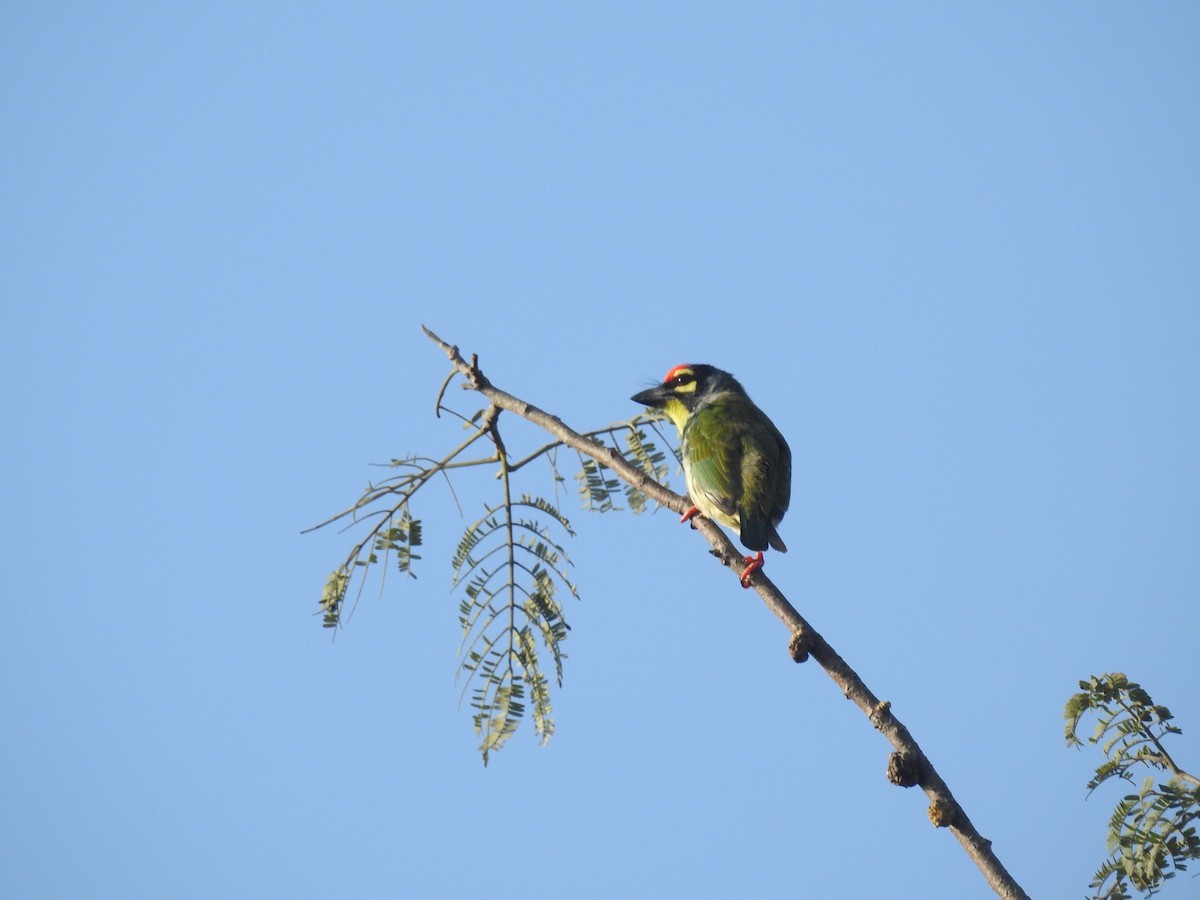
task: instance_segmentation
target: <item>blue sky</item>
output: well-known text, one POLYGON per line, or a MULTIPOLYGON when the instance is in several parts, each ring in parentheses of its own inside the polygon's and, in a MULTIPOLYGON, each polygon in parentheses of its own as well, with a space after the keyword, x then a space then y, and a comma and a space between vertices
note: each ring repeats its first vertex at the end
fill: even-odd
MULTIPOLYGON (((1101 856, 1112 791, 1083 799, 1094 756, 1063 747, 1061 708, 1081 677, 1120 669, 1177 712, 1179 757, 1200 769, 1195 620, 1200 588, 1200 64, 1200 6, 1163 4, 538 4, 46 4, 6 7, 0 25, 3 414, 10 424, 2 478, 9 646, 2 660, 1 892, 7 896, 696 896, 991 897, 954 839, 927 826, 924 798, 885 783, 886 744, 815 666, 790 663, 784 629, 669 515, 585 515, 568 502, 580 603, 571 602, 566 682, 555 698, 559 734, 542 750, 527 727, 484 770, 454 682, 458 629, 448 561, 463 527, 496 495, 489 475, 456 480, 463 518, 445 491, 422 498, 427 540, 417 579, 367 593, 336 642, 313 615, 322 584, 353 536, 299 531, 347 505, 392 456, 445 453, 462 433, 431 410, 447 365, 419 324, 477 354, 493 381, 585 430, 633 415, 629 397, 681 361, 731 369, 789 438, 795 458, 793 500, 769 574, 911 730, 1013 874, 1034 897, 1081 896, 1101 856)), ((510 420, 505 435, 514 451, 542 440, 510 420)), ((546 492, 546 472, 528 469, 518 489, 546 492)), ((1194 896, 1190 877, 1162 896, 1194 896)))

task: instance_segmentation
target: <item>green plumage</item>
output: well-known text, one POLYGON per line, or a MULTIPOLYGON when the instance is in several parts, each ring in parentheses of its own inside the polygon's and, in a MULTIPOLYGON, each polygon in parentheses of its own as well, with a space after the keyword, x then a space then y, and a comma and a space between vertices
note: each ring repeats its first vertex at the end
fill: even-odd
POLYGON ((735 378, 728 373, 707 365, 692 365, 673 368, 662 385, 634 396, 633 401, 663 409, 681 431, 684 470, 691 501, 704 515, 738 531, 742 545, 759 552, 771 547, 783 553, 787 550, 776 529, 788 508, 790 498, 791 454, 785 439, 768 417, 755 405, 735 378))
POLYGON ((738 529, 742 544, 754 551, 765 550, 769 546, 781 552, 787 551, 775 528, 788 508, 790 497, 790 452, 786 442, 770 420, 744 395, 726 393, 701 406, 688 418, 682 433, 682 451, 689 494, 701 511, 718 521, 738 529))

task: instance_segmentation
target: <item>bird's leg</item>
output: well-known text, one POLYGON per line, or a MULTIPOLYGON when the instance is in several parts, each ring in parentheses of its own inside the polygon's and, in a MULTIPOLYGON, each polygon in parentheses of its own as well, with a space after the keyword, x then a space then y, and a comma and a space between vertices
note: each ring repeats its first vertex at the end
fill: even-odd
POLYGON ((745 557, 746 567, 741 577, 741 585, 745 588, 750 588, 750 579, 753 573, 763 568, 764 564, 763 552, 759 551, 755 556, 749 556, 745 557))
POLYGON ((700 509, 696 506, 691 506, 680 519, 680 523, 684 523, 688 522, 697 515, 701 513, 700 509))

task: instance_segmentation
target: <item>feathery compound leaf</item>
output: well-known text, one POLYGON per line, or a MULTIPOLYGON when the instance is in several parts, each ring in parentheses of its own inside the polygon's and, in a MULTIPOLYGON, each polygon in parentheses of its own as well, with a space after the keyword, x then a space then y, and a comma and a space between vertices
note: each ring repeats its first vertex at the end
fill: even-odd
POLYGON ((1113 777, 1133 782, 1131 771, 1137 765, 1172 773, 1167 783, 1157 783, 1153 774, 1144 778, 1138 793, 1125 795, 1116 805, 1109 822, 1107 841, 1109 856, 1095 874, 1090 886, 1096 889, 1096 898, 1129 898, 1128 886, 1150 895, 1178 871, 1185 871, 1187 860, 1200 858, 1200 839, 1196 838, 1194 823, 1200 818, 1200 780, 1179 768, 1162 742, 1166 735, 1182 733, 1170 722, 1172 715, 1166 707, 1155 705, 1146 691, 1119 672, 1079 682, 1083 691, 1069 698, 1064 714, 1068 722, 1065 737, 1068 745, 1083 746, 1077 734, 1084 712, 1094 712, 1098 724, 1088 742, 1099 745, 1106 758, 1088 784, 1089 792, 1113 777))
POLYGON ((562 678, 563 643, 569 630, 554 594, 561 584, 574 596, 579 596, 563 570, 571 564, 562 545, 552 540, 546 519, 573 536, 568 520, 547 499, 525 495, 515 501, 507 499, 495 507, 486 507, 484 516, 467 527, 452 561, 455 585, 464 587, 458 615, 463 631, 459 674, 467 676, 464 692, 470 688, 474 727, 481 738, 480 750, 486 765, 492 751, 500 750, 517 729, 525 711, 526 688, 532 702, 535 732, 544 744, 554 732, 549 684, 540 667, 539 648, 550 652, 559 685, 562 678), (517 516, 518 510, 530 511, 544 518, 517 516))

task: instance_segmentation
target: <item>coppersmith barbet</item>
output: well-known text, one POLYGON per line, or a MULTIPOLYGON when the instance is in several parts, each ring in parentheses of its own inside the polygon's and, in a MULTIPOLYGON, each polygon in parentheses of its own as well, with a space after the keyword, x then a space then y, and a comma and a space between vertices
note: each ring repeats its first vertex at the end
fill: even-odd
POLYGON ((746 567, 741 579, 743 587, 749 587, 752 574, 763 566, 763 551, 769 547, 784 553, 787 548, 776 530, 790 503, 791 455, 787 442, 772 422, 752 401, 735 377, 710 365, 678 365, 668 372, 662 384, 634 395, 632 401, 661 410, 679 428, 684 472, 692 508, 682 518, 685 522, 700 513, 738 532, 741 543, 757 555, 745 557, 746 567))

